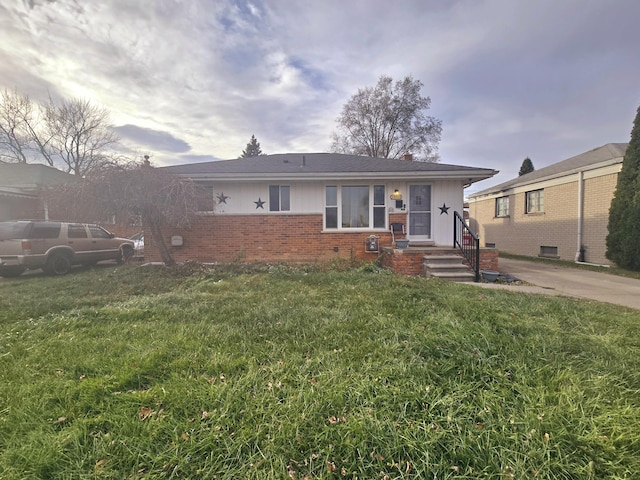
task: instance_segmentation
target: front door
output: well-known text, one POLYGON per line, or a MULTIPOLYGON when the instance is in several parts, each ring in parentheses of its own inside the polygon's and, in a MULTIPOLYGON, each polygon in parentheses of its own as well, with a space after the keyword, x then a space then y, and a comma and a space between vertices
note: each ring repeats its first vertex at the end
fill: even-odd
POLYGON ((411 241, 426 241, 431 240, 432 236, 431 227, 431 185, 410 185, 409 214, 409 237, 411 241))

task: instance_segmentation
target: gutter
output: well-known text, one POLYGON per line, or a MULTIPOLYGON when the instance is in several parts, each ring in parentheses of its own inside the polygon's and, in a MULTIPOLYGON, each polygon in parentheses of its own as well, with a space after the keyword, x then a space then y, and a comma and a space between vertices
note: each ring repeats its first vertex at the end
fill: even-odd
POLYGON ((584 262, 583 233, 584 202, 584 171, 579 171, 577 180, 578 184, 578 194, 577 237, 577 247, 575 257, 575 261, 580 263, 584 262))

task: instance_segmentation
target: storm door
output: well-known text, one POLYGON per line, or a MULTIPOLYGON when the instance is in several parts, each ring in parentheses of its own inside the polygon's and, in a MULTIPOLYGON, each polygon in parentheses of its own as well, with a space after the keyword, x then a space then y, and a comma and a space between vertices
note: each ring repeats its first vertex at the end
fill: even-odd
POLYGON ((410 185, 409 214, 409 237, 411 241, 426 241, 431 240, 432 236, 431 227, 431 185, 410 185))

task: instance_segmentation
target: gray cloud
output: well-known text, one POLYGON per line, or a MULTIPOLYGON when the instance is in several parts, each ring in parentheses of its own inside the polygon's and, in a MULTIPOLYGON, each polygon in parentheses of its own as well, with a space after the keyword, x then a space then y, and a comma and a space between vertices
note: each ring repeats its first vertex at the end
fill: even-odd
POLYGON ((640 4, 634 0, 538 0, 532 3, 507 0, 426 0, 348 2, 329 0, 313 5, 292 0, 248 0, 135 2, 120 0, 105 2, 78 2, 70 0, 17 2, 0 0, 0 88, 15 88, 40 100, 48 95, 85 98, 107 107, 132 151, 150 151, 157 162, 168 163, 237 157, 254 133, 266 152, 327 151, 335 120, 343 104, 360 88, 373 85, 383 73, 399 79, 410 73, 425 84, 423 94, 432 97, 431 114, 444 121, 440 155, 443 162, 501 169, 497 182, 515 177, 523 158, 529 155, 538 168, 609 142, 627 141, 640 96, 636 25, 640 4))
POLYGON ((133 125, 123 125, 112 128, 122 138, 135 144, 145 147, 149 150, 176 153, 182 153, 190 151, 190 147, 188 143, 180 139, 176 138, 168 132, 158 131, 147 128, 143 128, 133 125))

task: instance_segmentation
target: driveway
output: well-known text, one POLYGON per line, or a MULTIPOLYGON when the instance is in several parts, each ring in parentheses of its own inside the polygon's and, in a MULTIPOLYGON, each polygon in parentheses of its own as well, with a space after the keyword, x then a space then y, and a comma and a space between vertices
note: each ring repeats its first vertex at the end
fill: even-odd
POLYGON ((482 283, 482 287, 491 288, 507 289, 514 291, 568 296, 588 299, 620 305, 640 310, 640 280, 627 278, 609 274, 589 271, 578 268, 570 268, 523 260, 499 258, 499 269, 501 273, 511 275, 531 285, 519 285, 482 283))

